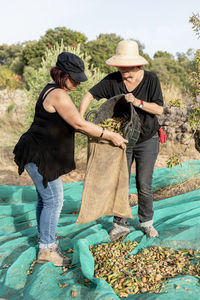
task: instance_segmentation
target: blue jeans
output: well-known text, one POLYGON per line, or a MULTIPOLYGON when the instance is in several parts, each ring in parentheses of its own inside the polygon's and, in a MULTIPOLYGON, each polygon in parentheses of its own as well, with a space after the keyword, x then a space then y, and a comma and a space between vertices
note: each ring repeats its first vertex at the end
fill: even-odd
POLYGON ((56 229, 60 215, 61 210, 63 205, 63 187, 62 182, 60 177, 55 180, 49 182, 46 188, 44 187, 43 182, 43 176, 39 173, 37 165, 34 163, 29 163, 25 165, 25 168, 32 180, 35 185, 37 193, 38 198, 37 199, 36 212, 36 216, 39 238, 40 236, 40 242, 39 247, 45 249, 43 248, 48 248, 55 244, 55 237, 56 229))
MULTIPOLYGON (((140 225, 145 227, 149 226, 153 224, 153 207, 152 184, 153 170, 159 151, 159 142, 158 133, 150 139, 141 143, 137 144, 132 147, 127 147, 126 153, 127 157, 127 161, 129 174, 129 179, 131 174, 131 167, 134 160, 136 164, 136 185, 138 193, 138 214, 140 225)), ((118 217, 115 217, 113 221, 119 224, 123 224, 123 220, 120 221, 118 217)))

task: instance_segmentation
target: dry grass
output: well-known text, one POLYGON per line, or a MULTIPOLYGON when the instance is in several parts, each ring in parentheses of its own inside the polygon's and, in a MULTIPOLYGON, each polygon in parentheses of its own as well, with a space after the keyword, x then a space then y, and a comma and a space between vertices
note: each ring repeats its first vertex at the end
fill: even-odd
POLYGON ((20 122, 16 122, 16 121, 12 119, 8 120, 5 118, 0 118, 0 133, 1 131, 0 143, 5 147, 13 146, 18 140, 21 135, 24 131, 24 127, 22 123, 20 122))
POLYGON ((190 102, 191 101, 193 100, 189 98, 191 97, 185 93, 183 94, 177 87, 170 85, 165 84, 161 84, 162 91, 164 100, 164 104, 167 105, 172 101, 176 101, 178 100, 180 102, 181 106, 184 106, 188 104, 188 98, 190 102))

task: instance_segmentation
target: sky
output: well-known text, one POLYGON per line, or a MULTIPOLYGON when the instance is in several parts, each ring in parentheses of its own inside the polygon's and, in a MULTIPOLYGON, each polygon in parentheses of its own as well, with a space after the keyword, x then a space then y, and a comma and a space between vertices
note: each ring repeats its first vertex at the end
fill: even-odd
POLYGON ((145 46, 144 51, 152 57, 156 51, 166 51, 175 56, 177 52, 186 53, 190 47, 195 50, 200 48, 200 40, 192 29, 192 25, 189 20, 193 13, 200 13, 200 0, 115 0, 0 0, 0 44, 10 44, 22 43, 27 41, 38 40, 43 36, 48 29, 53 29, 57 27, 62 27, 83 33, 89 40, 95 40, 101 33, 105 34, 114 33, 125 39, 139 40, 145 46))

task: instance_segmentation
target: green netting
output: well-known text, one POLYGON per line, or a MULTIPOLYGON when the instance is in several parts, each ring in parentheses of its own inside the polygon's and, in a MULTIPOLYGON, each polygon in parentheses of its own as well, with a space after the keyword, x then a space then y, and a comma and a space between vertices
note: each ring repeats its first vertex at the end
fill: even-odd
MULTIPOLYGON (((112 227, 113 217, 103 217, 93 222, 84 225, 76 224, 77 214, 69 214, 79 209, 83 187, 83 181, 69 184, 64 184, 64 204, 57 231, 59 236, 64 238, 59 240, 59 245, 62 251, 66 251, 70 248, 74 248, 73 262, 76 266, 63 274, 63 269, 55 266, 50 262, 42 265, 36 264, 33 273, 27 274, 30 266, 37 256, 37 239, 35 214, 36 196, 35 187, 24 187, 0 185, 0 286, 0 298, 12 300, 21 299, 62 299, 105 300, 120 299, 104 279, 94 278, 94 261, 88 246, 110 241, 108 235, 112 227), (88 287, 81 283, 85 277, 91 280, 92 284, 88 287), (72 291, 76 291, 77 297, 72 297, 72 291), (69 284, 61 289, 64 283, 69 284)), ((140 242, 131 254, 136 254, 142 249, 154 245, 160 245, 177 249, 184 248, 200 249, 200 189, 182 195, 154 202, 154 208, 155 212, 154 223, 160 234, 160 238, 148 239, 138 228, 137 205, 131 209, 135 219, 129 219, 131 232, 124 241, 128 240, 140 242)), ((200 299, 200 288, 198 279, 192 276, 180 276, 168 281, 165 285, 163 293, 159 294, 146 294, 130 295, 127 299, 175 299, 200 299), (179 289, 175 289, 178 284, 179 289)), ((200 160, 184 162, 182 166, 178 166, 171 169, 163 168, 154 170, 153 183, 153 191, 157 190, 166 186, 183 182, 192 177, 196 178, 200 176, 200 160)), ((136 192, 134 175, 131 175, 130 193, 136 192)))

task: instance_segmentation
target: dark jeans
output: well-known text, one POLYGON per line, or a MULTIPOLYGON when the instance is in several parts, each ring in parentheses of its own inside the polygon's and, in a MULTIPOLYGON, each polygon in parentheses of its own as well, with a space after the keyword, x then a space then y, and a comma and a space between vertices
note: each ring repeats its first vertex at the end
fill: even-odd
MULTIPOLYGON (((127 147, 126 153, 127 157, 127 161, 129 174, 129 179, 131 174, 131 167, 135 158, 136 166, 136 185, 138 193, 138 213, 140 225, 145 226, 149 226, 153 224, 153 207, 152 184, 152 179, 154 166, 159 152, 159 142, 158 133, 150 139, 141 143, 137 144, 132 147, 127 147)), ((126 220, 118 217, 114 217, 114 222, 122 225, 126 225, 126 220)))

